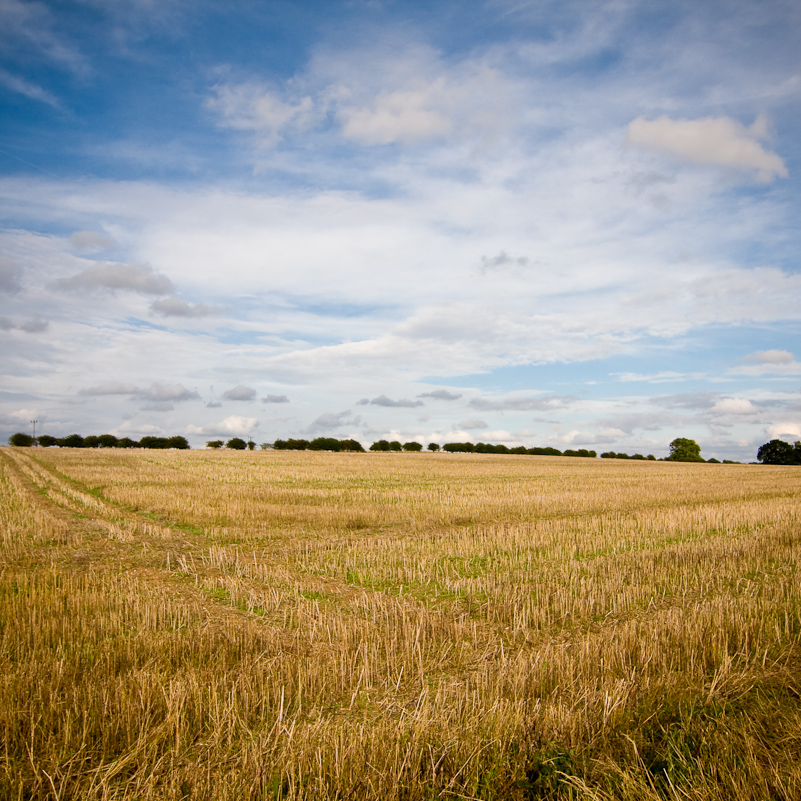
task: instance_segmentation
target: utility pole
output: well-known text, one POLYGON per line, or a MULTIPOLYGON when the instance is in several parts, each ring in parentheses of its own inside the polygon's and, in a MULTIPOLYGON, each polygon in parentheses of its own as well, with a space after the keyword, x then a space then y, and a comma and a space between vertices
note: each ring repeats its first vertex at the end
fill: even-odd
POLYGON ((33 427, 33 444, 35 447, 37 443, 36 438, 35 430, 36 424, 39 420, 31 420, 30 422, 32 423, 33 427))

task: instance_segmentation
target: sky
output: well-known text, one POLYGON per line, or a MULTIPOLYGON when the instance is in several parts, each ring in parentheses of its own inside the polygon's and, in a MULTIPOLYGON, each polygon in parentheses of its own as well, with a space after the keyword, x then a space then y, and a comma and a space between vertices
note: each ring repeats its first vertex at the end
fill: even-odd
POLYGON ((665 455, 675 437, 694 438, 707 458, 754 461, 758 446, 771 439, 801 440, 801 5, 795 0, 490 0, 421 2, 396 0, 127 0, 0 0, 0 442, 37 421, 37 434, 186 435, 193 447, 236 436, 264 443, 293 436, 431 442, 468 441, 665 455))

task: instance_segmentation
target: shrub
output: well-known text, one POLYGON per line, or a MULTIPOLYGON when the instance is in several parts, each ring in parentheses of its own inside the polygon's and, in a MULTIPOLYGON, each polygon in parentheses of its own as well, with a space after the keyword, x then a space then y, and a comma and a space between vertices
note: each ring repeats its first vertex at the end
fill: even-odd
POLYGON ((18 432, 11 435, 8 440, 10 445, 17 447, 30 447, 34 445, 34 440, 32 436, 21 432, 18 432))

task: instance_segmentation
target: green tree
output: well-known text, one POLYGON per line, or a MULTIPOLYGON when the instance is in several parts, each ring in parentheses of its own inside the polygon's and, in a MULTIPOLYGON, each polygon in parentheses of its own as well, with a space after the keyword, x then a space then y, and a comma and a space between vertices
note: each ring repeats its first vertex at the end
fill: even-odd
POLYGON ((763 445, 758 450, 757 457, 758 461, 764 464, 781 465, 791 465, 796 463, 796 449, 788 443, 782 440, 775 439, 763 445))
POLYGON ((704 460, 701 456, 701 447, 693 440, 685 438, 676 438, 670 444, 670 455, 665 459, 668 461, 694 462, 703 462, 704 460))
POLYGON ((247 447, 247 443, 241 438, 236 437, 229 440, 226 444, 226 448, 230 449, 241 450, 245 450, 247 447))
POLYGON ((440 449, 440 445, 436 443, 432 442, 428 444, 427 449, 433 453, 434 452, 438 452, 440 449))
POLYGON ((206 442, 206 447, 212 449, 219 449, 223 447, 224 443, 222 440, 215 440, 206 442))
POLYGON ((119 439, 116 445, 117 448, 136 448, 140 447, 140 443, 128 437, 123 438, 119 439))
POLYGON ((251 439, 249 439, 247 443, 247 449, 251 451, 255 449, 255 442, 251 439))
POLYGON ((84 447, 84 440, 82 436, 77 434, 72 434, 58 440, 58 445, 61 447, 66 447, 77 448, 84 447))
POLYGON ((390 443, 386 440, 380 440, 375 442, 370 446, 369 451, 380 451, 384 452, 390 450, 390 443))
POLYGON ((419 452, 422 450, 422 446, 420 443, 411 441, 404 443, 403 448, 404 451, 413 452, 419 452))
POLYGON ((50 435, 41 435, 37 438, 38 444, 42 447, 51 447, 57 444, 57 439, 50 435))
POLYGON ((98 441, 99 447, 116 447, 118 442, 118 438, 113 435, 109 434, 104 434, 97 437, 98 441))
POLYGON ((30 447, 34 445, 34 438, 30 435, 20 432, 18 432, 11 435, 8 440, 10 445, 17 447, 30 447))
POLYGON ((399 441, 390 441, 389 444, 389 450, 394 452, 398 452, 402 451, 403 447, 399 441))
POLYGON ((180 449, 190 449, 190 445, 184 436, 178 435, 171 437, 167 440, 169 448, 180 449))

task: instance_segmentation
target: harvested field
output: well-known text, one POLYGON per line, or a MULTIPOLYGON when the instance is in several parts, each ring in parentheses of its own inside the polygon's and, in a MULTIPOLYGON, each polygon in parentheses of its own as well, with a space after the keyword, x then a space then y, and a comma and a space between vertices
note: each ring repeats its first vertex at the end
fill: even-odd
POLYGON ((514 799, 801 799, 801 468, 483 455, 1 449, 0 458, 0 797, 12 799, 514 799))

